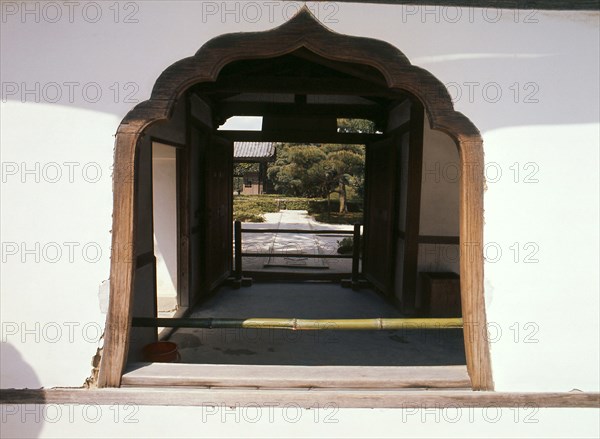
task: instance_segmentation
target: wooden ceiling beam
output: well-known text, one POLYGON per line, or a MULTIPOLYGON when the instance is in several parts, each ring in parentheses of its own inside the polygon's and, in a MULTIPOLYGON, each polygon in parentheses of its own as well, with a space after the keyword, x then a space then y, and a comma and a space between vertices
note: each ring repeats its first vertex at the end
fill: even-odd
POLYGON ((220 102, 215 109, 215 113, 224 119, 234 116, 255 116, 278 115, 312 115, 333 116, 343 118, 357 118, 373 120, 385 118, 387 113, 386 109, 375 105, 330 104, 285 104, 261 102, 220 102))
POLYGON ((293 52, 293 55, 299 58, 343 73, 383 87, 387 86, 385 79, 378 71, 371 67, 354 64, 335 61, 324 58, 306 49, 303 48, 293 52))
POLYGON ((232 141, 269 142, 317 143, 359 144, 367 144, 382 138, 383 134, 347 133, 340 133, 336 132, 328 133, 309 131, 293 131, 289 130, 281 131, 238 131, 220 130, 215 133, 232 141))
MULTIPOLYGON (((394 97, 396 93, 388 88, 370 83, 362 80, 342 78, 313 78, 291 77, 277 77, 279 76, 255 78, 243 76, 230 76, 219 80, 213 83, 205 83, 199 84, 194 87, 195 92, 202 94, 227 93, 283 93, 304 94, 378 96, 387 98, 394 97)), ((397 91, 398 97, 405 97, 404 93, 397 91)))

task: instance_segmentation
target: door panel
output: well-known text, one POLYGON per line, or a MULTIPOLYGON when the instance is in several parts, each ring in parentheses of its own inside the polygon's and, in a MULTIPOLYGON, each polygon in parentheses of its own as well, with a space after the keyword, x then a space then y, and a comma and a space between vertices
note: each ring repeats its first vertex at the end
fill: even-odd
POLYGON ((391 297, 393 295, 394 275, 395 264, 394 263, 397 209, 397 180, 398 176, 397 155, 397 149, 395 143, 392 139, 385 139, 366 146, 366 161, 364 233, 363 276, 384 294, 391 297))
POLYGON ((209 135, 195 127, 191 127, 190 141, 191 147, 188 154, 189 160, 189 220, 189 269, 190 297, 189 304, 192 305, 202 294, 204 278, 204 235, 203 230, 204 192, 203 188, 204 172, 205 154, 208 144, 209 135))
POLYGON ((204 248, 205 278, 204 286, 209 291, 217 286, 231 274, 232 262, 232 199, 233 187, 232 180, 233 164, 233 142, 216 136, 211 136, 205 157, 205 171, 204 190, 205 205, 204 218, 205 244, 204 248))

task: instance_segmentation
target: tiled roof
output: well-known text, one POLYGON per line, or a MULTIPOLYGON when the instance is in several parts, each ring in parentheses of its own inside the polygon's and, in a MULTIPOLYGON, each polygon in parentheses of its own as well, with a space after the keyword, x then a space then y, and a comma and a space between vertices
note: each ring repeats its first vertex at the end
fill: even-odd
POLYGON ((275 152, 275 144, 272 142, 234 142, 234 159, 249 159, 270 158, 274 156, 275 152))

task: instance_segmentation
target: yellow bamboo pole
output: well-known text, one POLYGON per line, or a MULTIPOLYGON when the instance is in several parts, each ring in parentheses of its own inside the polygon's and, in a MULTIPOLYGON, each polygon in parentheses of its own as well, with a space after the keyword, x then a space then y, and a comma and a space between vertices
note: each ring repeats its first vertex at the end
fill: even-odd
POLYGON ((133 325, 144 327, 180 327, 213 329, 224 328, 247 328, 301 330, 387 330, 410 329, 445 329, 462 328, 464 321, 460 318, 384 318, 362 319, 307 319, 285 318, 258 318, 238 319, 216 318, 133 318, 133 325))
POLYGON ((462 328, 463 322, 461 318, 385 318, 363 319, 291 319, 265 318, 250 318, 242 321, 242 328, 249 328, 285 329, 296 330, 386 330, 409 329, 441 329, 462 328))

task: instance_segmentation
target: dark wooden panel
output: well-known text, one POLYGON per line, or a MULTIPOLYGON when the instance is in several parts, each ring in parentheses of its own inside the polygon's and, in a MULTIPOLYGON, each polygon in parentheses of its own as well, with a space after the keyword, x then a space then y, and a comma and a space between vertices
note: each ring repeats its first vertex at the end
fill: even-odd
POLYGON ((421 277, 423 286, 422 309, 423 313, 428 317, 461 318, 460 280, 458 274, 451 272, 422 272, 421 277))
POLYGON ((230 275, 233 261, 232 246, 232 204, 233 142, 216 136, 211 136, 210 145, 206 152, 206 159, 204 167, 205 176, 203 193, 205 197, 204 216, 205 243, 204 252, 205 275, 204 284, 206 290, 210 291, 216 287, 226 278, 230 275))
MULTIPOLYGON (((418 235, 418 244, 431 244, 454 245, 460 245, 460 240, 459 236, 449 236, 427 235, 418 235)), ((397 238, 404 240, 405 238, 405 232, 401 230, 397 230, 397 238)))
POLYGON ((178 271, 178 286, 177 290, 178 300, 179 307, 187 307, 191 305, 190 286, 190 193, 190 135, 189 112, 189 98, 188 101, 186 112, 186 145, 182 148, 178 149, 176 153, 177 185, 177 233, 178 245, 177 249, 178 271))
POLYGON ((136 256, 136 268, 138 269, 143 267, 146 265, 151 264, 155 264, 156 260, 156 258, 154 254, 154 251, 150 251, 136 256))
POLYGON ((221 130, 218 134, 232 141, 271 142, 283 142, 308 143, 312 142, 325 143, 360 144, 365 144, 378 139, 382 136, 377 134, 353 133, 341 133, 333 132, 329 133, 305 131, 292 131, 288 130, 280 131, 237 131, 221 130))
POLYGON ((234 115, 241 116, 291 115, 295 116, 308 115, 312 116, 319 115, 332 115, 341 118, 353 118, 378 119, 385 116, 385 110, 376 105, 340 104, 284 104, 257 102, 223 102, 218 105, 216 112, 220 117, 225 119, 234 115))
POLYGON ((415 305, 417 282, 417 276, 421 198, 423 147, 424 111, 423 106, 419 103, 413 103, 411 109, 409 141, 409 149, 405 230, 404 239, 404 262, 401 301, 402 311, 410 313, 415 310, 415 305))
POLYGON ((205 199, 203 187, 205 154, 209 144, 208 140, 209 136, 206 132, 193 125, 190 129, 190 145, 188 155, 188 182, 189 186, 188 195, 189 204, 188 211, 188 222, 187 226, 189 247, 189 264, 188 268, 189 290, 189 306, 193 305, 201 296, 205 277, 204 272, 204 247, 203 218, 205 199))
POLYGON ((455 245, 459 245, 460 241, 459 236, 447 236, 425 235, 419 235, 418 240, 418 244, 434 244, 455 245))
POLYGON ((393 140, 389 138, 366 146, 365 183, 364 242, 363 265, 363 275, 379 290, 385 295, 389 297, 393 296, 394 275, 395 269, 393 265, 395 248, 394 239, 397 214, 395 207, 397 185, 393 183, 397 178, 397 149, 393 140))
MULTIPOLYGON (((194 91, 200 94, 215 93, 290 93, 307 95, 308 94, 330 94, 335 90, 335 94, 359 96, 380 96, 385 97, 391 94, 386 87, 377 85, 361 80, 346 78, 317 78, 283 77, 278 76, 255 78, 243 74, 238 76, 232 76, 219 80, 215 83, 200 84, 194 87, 194 91)), ((401 91, 394 96, 401 98, 405 96, 401 91)))

